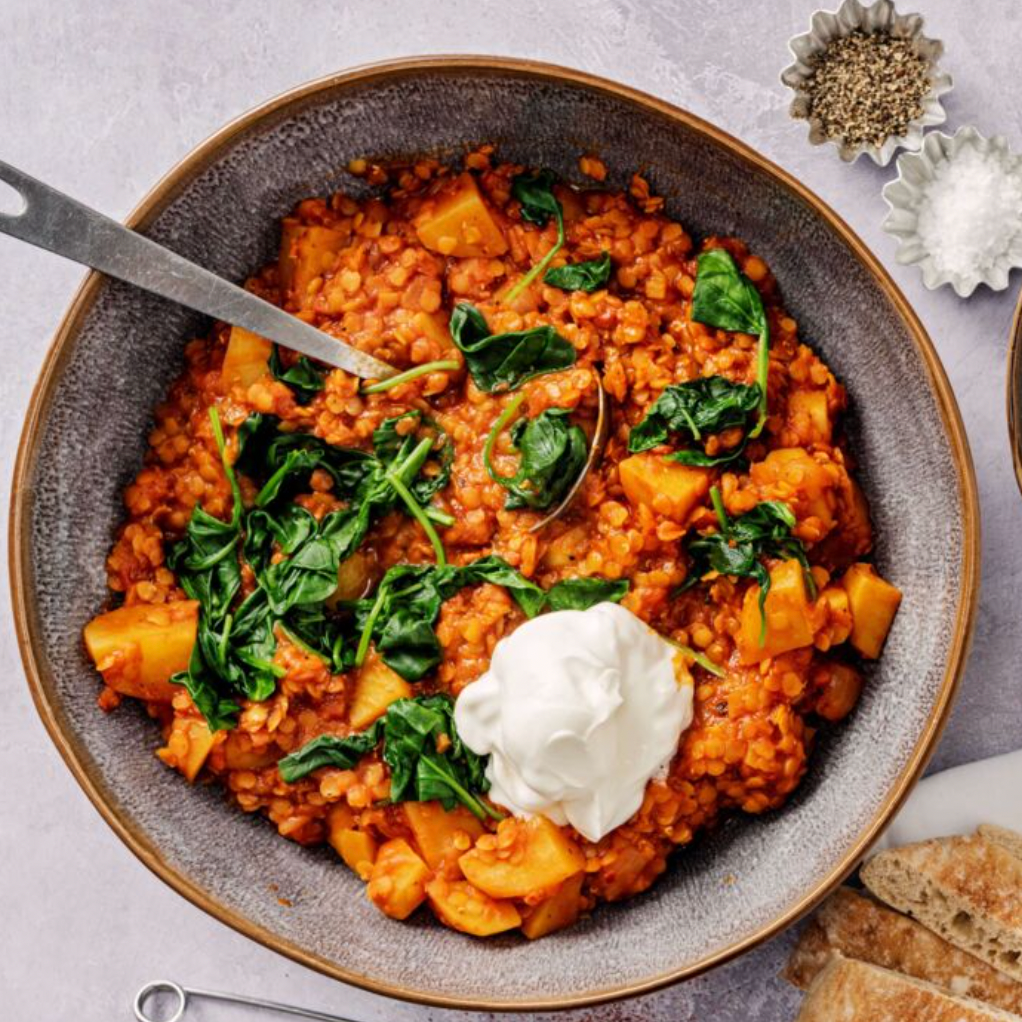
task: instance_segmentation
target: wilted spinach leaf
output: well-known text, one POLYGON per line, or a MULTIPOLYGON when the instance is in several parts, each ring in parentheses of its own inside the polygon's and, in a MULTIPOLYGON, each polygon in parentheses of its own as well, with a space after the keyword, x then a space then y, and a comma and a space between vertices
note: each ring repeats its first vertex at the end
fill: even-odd
POLYGON ((767 412, 769 353, 769 325, 761 297, 753 282, 739 270, 732 257, 725 249, 715 248, 703 252, 699 257, 691 314, 693 320, 719 329, 757 335, 759 339, 757 358, 757 384, 760 390, 757 422, 748 436, 753 439, 760 434, 765 424, 767 412))
POLYGON ((553 585, 546 593, 546 603, 551 611, 572 610, 585 610, 602 602, 619 602, 628 593, 629 585, 628 579, 610 580, 593 577, 580 577, 564 580, 553 585))
POLYGON ((557 220, 557 242, 545 255, 507 294, 505 300, 510 303, 544 271, 565 242, 565 233, 562 206, 553 193, 555 175, 549 170, 542 170, 518 175, 512 180, 512 196, 521 203, 521 215, 523 219, 544 228, 551 216, 557 220))
POLYGON ((279 760, 278 767, 282 779, 287 783, 292 783, 323 767, 333 767, 346 770, 352 769, 379 744, 385 718, 380 718, 365 731, 343 737, 325 734, 313 739, 297 750, 279 760))
POLYGON ((492 465, 493 447, 506 419, 503 415, 498 419, 485 446, 484 461, 490 477, 509 491, 504 507, 510 510, 526 507, 539 510, 552 506, 568 492, 584 468, 587 457, 587 439, 583 429, 570 423, 570 410, 550 407, 532 419, 519 419, 511 428, 512 447, 521 454, 518 470, 513 476, 501 476, 492 465))
POLYGON ((450 320, 450 333, 455 344, 464 355, 468 369, 477 387, 486 392, 513 390, 535 376, 566 369, 576 362, 575 348, 550 325, 540 325, 526 330, 492 335, 482 313, 471 304, 462 302, 455 307, 450 320))
POLYGON ((209 410, 216 445, 232 492, 232 517, 224 523, 206 512, 201 506, 195 506, 184 538, 172 548, 167 558, 183 589, 201 604, 197 634, 188 669, 174 676, 170 681, 184 685, 212 730, 232 726, 239 708, 233 697, 238 694, 254 699, 265 699, 273 692, 278 669, 271 663, 276 643, 265 605, 255 593, 246 599, 234 614, 230 611, 241 586, 241 571, 238 559, 243 506, 235 472, 228 462, 222 428, 215 408, 209 410))
POLYGON ((467 586, 487 582, 505 587, 528 617, 533 618, 548 606, 552 609, 585 609, 603 600, 619 601, 629 589, 627 580, 612 581, 592 578, 571 579, 555 584, 548 592, 528 579, 497 555, 490 555, 463 566, 397 565, 385 574, 374 596, 356 602, 352 607, 359 639, 351 666, 362 665, 371 641, 386 664, 409 682, 419 681, 441 662, 442 651, 434 629, 443 602, 467 586))
POLYGON ((553 194, 553 186, 557 180, 554 174, 549 168, 537 171, 520 174, 513 178, 511 192, 513 197, 520 202, 522 218, 541 227, 546 225, 551 217, 560 218, 562 214, 561 204, 553 194))
POLYGON ((297 606, 278 624, 292 643, 323 660, 334 674, 346 670, 345 657, 347 638, 342 622, 337 617, 327 612, 324 604, 297 606))
POLYGON ((230 520, 223 521, 206 512, 199 503, 195 505, 183 539, 172 547, 168 556, 168 565, 177 575, 179 583, 190 597, 200 602, 204 616, 213 621, 222 620, 241 586, 241 573, 237 553, 241 532, 242 500, 234 470, 227 461, 225 440, 216 408, 210 408, 210 417, 215 441, 232 494, 232 508, 230 520))
POLYGON ((294 392, 299 405, 308 405, 323 388, 325 384, 325 373, 319 369, 305 355, 298 357, 286 370, 281 359, 278 345, 273 344, 269 360, 269 367, 273 378, 288 385, 294 392))
POLYGON ((796 518, 787 505, 778 501, 764 501, 736 519, 730 519, 724 509, 718 488, 713 486, 711 494, 720 525, 720 531, 709 535, 698 535, 688 543, 687 548, 693 562, 688 576, 680 591, 693 587, 708 572, 715 571, 721 574, 754 579, 760 588, 758 601, 761 615, 760 646, 765 641, 766 631, 765 601, 770 589, 770 575, 763 558, 797 559, 802 567, 807 589, 815 599, 815 586, 803 544, 791 531, 796 524, 796 518))
POLYGON ((610 279, 612 264, 609 252, 605 251, 599 258, 591 260, 548 269, 543 277, 544 283, 568 291, 582 291, 591 293, 605 286, 610 279))
POLYGON ((237 431, 238 469, 262 484, 253 509, 244 515, 234 468, 227 462, 223 434, 215 410, 211 412, 215 436, 234 499, 231 519, 225 523, 196 507, 184 539, 171 550, 168 559, 185 590, 202 604, 197 640, 189 670, 174 679, 186 685, 211 727, 230 727, 238 711, 235 693, 259 702, 272 694, 281 671, 272 661, 276 647, 275 627, 280 624, 294 641, 324 658, 335 672, 344 669, 343 627, 323 610, 322 602, 336 590, 338 565, 358 548, 375 518, 401 504, 421 522, 443 558, 443 550, 429 517, 450 523, 449 517, 437 509, 422 508, 449 480, 453 453, 443 432, 418 439, 413 429, 401 437, 397 423, 411 417, 420 418, 418 411, 383 422, 376 432, 377 452, 336 447, 311 434, 281 431, 276 417, 251 415, 237 431), (316 468, 331 474, 335 494, 350 505, 319 520, 288 498, 306 485, 316 468), (259 586, 232 614, 232 607, 241 587, 240 547, 259 586))
POLYGON ((341 738, 324 734, 278 762, 282 780, 291 783, 322 767, 329 766, 351 769, 382 741, 382 755, 391 772, 391 802, 439 800, 448 811, 461 803, 480 819, 501 819, 502 815, 477 797, 490 790, 485 774, 485 760, 468 749, 458 735, 453 716, 454 703, 449 695, 437 694, 409 699, 400 699, 390 704, 384 716, 362 733, 341 738))
POLYGON ((373 432, 374 455, 385 465, 405 465, 401 477, 409 477, 408 488, 432 520, 444 525, 453 525, 454 518, 428 505, 433 496, 449 484, 454 456, 453 444, 447 434, 433 420, 426 418, 419 410, 413 410, 386 420, 373 432), (416 464, 414 473, 410 472, 411 465, 408 460, 418 445, 414 431, 401 435, 399 425, 403 420, 421 424, 435 437, 421 464, 416 464))
POLYGON ((434 629, 443 602, 468 585, 490 582, 506 587, 529 618, 539 612, 546 598, 543 589, 528 580, 499 557, 492 555, 465 566, 397 564, 384 575, 374 596, 356 602, 353 609, 359 638, 353 664, 361 665, 372 641, 386 664, 408 681, 417 682, 440 663, 441 648, 434 629))
MULTIPOLYGON (((745 426, 749 413, 759 407, 760 390, 758 386, 735 383, 716 375, 669 386, 664 390, 642 420, 630 432, 628 446, 631 453, 641 452, 667 443, 671 434, 685 434, 691 441, 701 442, 706 434, 719 433, 727 429, 745 426)), ((682 450, 670 455, 670 459, 684 464, 708 467, 732 461, 743 452, 745 441, 720 456, 708 456, 701 450, 682 450)))

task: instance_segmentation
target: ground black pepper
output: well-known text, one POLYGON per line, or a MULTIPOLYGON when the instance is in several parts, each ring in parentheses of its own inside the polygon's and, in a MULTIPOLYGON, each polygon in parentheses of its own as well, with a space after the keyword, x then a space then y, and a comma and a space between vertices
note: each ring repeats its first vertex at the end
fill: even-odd
POLYGON ((906 134, 911 121, 922 115, 922 100, 929 88, 929 70, 927 60, 915 52, 912 41, 880 32, 869 34, 856 32, 835 40, 815 60, 812 74, 806 79, 804 89, 809 100, 808 116, 819 120, 826 137, 841 139, 852 147, 863 144, 882 145, 887 138, 906 134))

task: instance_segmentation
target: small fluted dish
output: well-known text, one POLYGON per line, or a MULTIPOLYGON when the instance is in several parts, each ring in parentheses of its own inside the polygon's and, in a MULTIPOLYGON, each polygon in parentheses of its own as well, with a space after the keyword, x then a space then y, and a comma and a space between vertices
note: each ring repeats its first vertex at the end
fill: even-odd
POLYGON ((891 0, 879 0, 868 7, 856 0, 845 0, 836 11, 817 10, 811 17, 809 31, 790 40, 789 47, 796 60, 781 73, 781 81, 796 93, 789 109, 792 118, 807 120, 809 125, 808 139, 811 145, 834 144, 842 161, 853 162, 864 153, 880 166, 887 166, 898 149, 917 150, 927 129, 945 122, 947 116, 940 99, 954 87, 951 75, 940 69, 939 62, 944 50, 942 41, 928 38, 923 33, 923 17, 918 14, 899 14, 891 0), (879 32, 911 40, 914 52, 926 61, 929 73, 929 89, 921 100, 922 114, 910 122, 904 134, 888 136, 881 146, 867 143, 851 144, 844 139, 828 136, 820 119, 813 116, 811 100, 806 87, 819 58, 835 40, 852 35, 858 31, 867 35, 879 32))
POLYGON ((1017 212, 1018 224, 1013 236, 1003 251, 985 266, 977 265, 975 272, 954 272, 942 266, 925 242, 919 226, 919 215, 927 193, 941 166, 954 161, 971 148, 999 165, 1004 174, 1017 180, 1022 194, 1022 157, 1011 152, 1003 136, 985 137, 972 127, 962 127, 952 136, 939 132, 929 133, 919 153, 902 154, 897 161, 898 177, 884 187, 882 194, 890 210, 882 225, 886 232, 900 240, 895 259, 901 264, 919 264, 924 285, 931 290, 949 283, 959 297, 969 297, 981 283, 997 291, 1007 288, 1011 269, 1022 266, 1022 205, 1017 212))

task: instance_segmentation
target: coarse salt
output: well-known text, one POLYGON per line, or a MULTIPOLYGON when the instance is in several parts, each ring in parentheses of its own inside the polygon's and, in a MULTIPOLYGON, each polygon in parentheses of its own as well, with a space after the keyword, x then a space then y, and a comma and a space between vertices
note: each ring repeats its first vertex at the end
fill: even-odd
POLYGON ((917 213, 917 228, 920 241, 931 256, 938 272, 969 277, 984 277, 1022 235, 1022 173, 1015 167, 1010 167, 997 155, 984 153, 972 145, 963 148, 952 158, 936 165, 933 178, 926 187, 917 213))

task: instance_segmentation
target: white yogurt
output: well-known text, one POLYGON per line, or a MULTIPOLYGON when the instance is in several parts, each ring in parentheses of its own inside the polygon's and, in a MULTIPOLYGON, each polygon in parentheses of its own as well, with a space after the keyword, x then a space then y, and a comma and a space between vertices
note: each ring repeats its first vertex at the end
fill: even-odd
POLYGON ((671 761, 683 731, 692 723, 692 680, 676 649, 629 611, 613 603, 601 603, 585 611, 563 611, 539 615, 496 644, 489 671, 460 694, 454 711, 459 736, 475 753, 491 756, 487 770, 492 799, 518 816, 544 815, 556 823, 570 825, 594 842, 630 818, 641 805, 646 784, 671 761))

